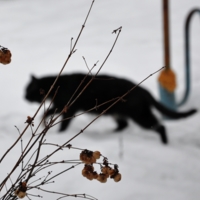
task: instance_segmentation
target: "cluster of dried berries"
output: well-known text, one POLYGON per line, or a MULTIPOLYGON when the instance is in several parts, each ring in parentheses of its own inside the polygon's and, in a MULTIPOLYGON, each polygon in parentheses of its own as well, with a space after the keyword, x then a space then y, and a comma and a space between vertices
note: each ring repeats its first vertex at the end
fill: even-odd
POLYGON ((9 64, 11 62, 11 58, 12 54, 11 54, 10 50, 7 49, 7 48, 0 46, 0 63, 5 64, 9 64))
POLYGON ((121 174, 119 173, 118 166, 116 165, 114 165, 114 169, 110 167, 108 162, 107 158, 104 158, 103 162, 103 166, 101 166, 101 173, 98 174, 94 169, 93 163, 96 163, 96 159, 99 159, 101 155, 102 154, 98 151, 93 152, 88 150, 85 150, 81 152, 80 156, 80 160, 84 162, 85 164, 85 165, 82 171, 82 175, 88 179, 91 180, 95 179, 102 183, 105 183, 109 177, 113 179, 115 182, 119 182, 121 179, 121 174))
POLYGON ((20 182, 19 188, 16 190, 15 191, 15 195, 19 198, 24 198, 26 195, 27 186, 26 182, 20 182))
POLYGON ((102 176, 98 178, 101 180, 99 180, 100 182, 104 181, 106 182, 109 177, 113 179, 115 182, 119 182, 121 179, 121 174, 119 172, 117 165, 114 166, 114 169, 107 165, 105 167, 104 165, 101 169, 101 173, 102 172, 100 175, 102 176))
POLYGON ((95 151, 95 152, 87 150, 83 150, 80 155, 80 160, 86 164, 89 164, 96 163, 96 160, 100 158, 101 154, 99 151, 95 151))

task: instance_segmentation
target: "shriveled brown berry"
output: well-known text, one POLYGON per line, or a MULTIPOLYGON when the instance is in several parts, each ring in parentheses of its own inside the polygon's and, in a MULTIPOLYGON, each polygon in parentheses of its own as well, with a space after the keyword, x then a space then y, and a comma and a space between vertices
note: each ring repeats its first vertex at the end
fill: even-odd
POLYGON ((86 177, 87 179, 92 180, 93 180, 94 176, 93 178, 93 173, 91 172, 89 172, 86 177))
POLYGON ((97 180, 101 182, 102 183, 106 183, 107 181, 107 176, 105 174, 101 173, 100 175, 99 173, 97 180))
POLYGON ((26 192, 27 188, 27 183, 25 181, 20 183, 19 191, 26 192))
POLYGON ((94 151, 96 152, 93 152, 93 157, 96 157, 94 158, 99 159, 101 155, 102 154, 98 151, 94 151))
POLYGON ((105 166, 101 168, 101 172, 107 176, 108 177, 109 177, 109 173, 110 167, 109 166, 105 166))
POLYGON ((20 198, 24 198, 26 196, 26 192, 24 192, 20 191, 17 196, 20 198))
POLYGON ((85 164, 84 168, 85 170, 93 172, 94 170, 94 169, 93 165, 91 165, 85 164))
POLYGON ((91 165, 85 164, 85 165, 82 171, 82 175, 88 179, 91 180, 93 180, 94 176, 94 167, 91 165))
POLYGON ((96 159, 93 155, 91 160, 92 162, 90 163, 96 163, 96 159))
POLYGON ((26 196, 26 192, 20 191, 21 190, 17 190, 16 189, 15 194, 18 198, 24 198, 26 196))
POLYGON ((112 175, 116 174, 116 170, 111 168, 108 170, 108 174, 111 176, 114 176, 112 175))
POLYGON ((9 64, 11 61, 11 55, 12 57, 10 50, 9 50, 5 48, 2 48, 1 46, 0 51, 0 63, 5 64, 9 64))
POLYGON ((98 174, 95 170, 93 173, 93 178, 96 179, 98 178, 98 174))
POLYGON ((119 182, 121 179, 121 174, 119 173, 114 176, 114 180, 115 182, 119 182))
POLYGON ((85 154, 81 153, 80 154, 80 160, 83 161, 85 160, 87 156, 85 154))
POLYGON ((102 167, 101 170, 102 173, 106 174, 107 172, 107 167, 102 167))
POLYGON ((89 172, 85 169, 82 170, 82 174, 85 178, 86 177, 88 173, 89 172))
POLYGON ((95 163, 96 162, 96 158, 94 157, 93 156, 93 152, 91 151, 85 150, 81 152, 80 155, 80 160, 85 163, 88 164, 95 163))
POLYGON ((91 180, 93 180, 93 171, 89 171, 85 169, 82 170, 82 175, 88 179, 91 180))

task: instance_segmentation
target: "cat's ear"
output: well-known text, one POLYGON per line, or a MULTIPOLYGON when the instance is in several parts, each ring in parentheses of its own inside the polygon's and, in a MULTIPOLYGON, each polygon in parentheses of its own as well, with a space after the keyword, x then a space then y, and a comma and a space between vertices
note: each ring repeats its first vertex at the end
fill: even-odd
POLYGON ((31 75, 32 82, 33 81, 37 81, 37 78, 33 75, 31 75))

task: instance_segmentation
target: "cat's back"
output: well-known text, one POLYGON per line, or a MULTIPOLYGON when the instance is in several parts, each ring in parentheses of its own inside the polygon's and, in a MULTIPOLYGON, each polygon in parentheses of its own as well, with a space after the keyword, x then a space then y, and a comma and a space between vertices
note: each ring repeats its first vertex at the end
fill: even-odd
MULTIPOLYGON (((59 79, 57 84, 64 88, 65 88, 69 91, 73 91, 77 89, 77 87, 80 87, 80 90, 86 87, 85 92, 86 93, 104 95, 109 94, 109 96, 118 95, 122 95, 129 90, 135 86, 135 83, 125 78, 122 78, 106 74, 98 75, 94 77, 94 76, 86 74, 80 73, 76 73, 72 74, 62 75, 59 79)), ((141 89, 137 88, 137 91, 141 89)))

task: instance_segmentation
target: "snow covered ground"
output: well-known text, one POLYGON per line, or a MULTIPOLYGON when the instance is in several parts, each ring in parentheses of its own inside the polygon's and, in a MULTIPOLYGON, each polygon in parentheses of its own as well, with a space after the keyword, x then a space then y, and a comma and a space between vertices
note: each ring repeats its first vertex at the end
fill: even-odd
MULTIPOLYGON (((143 130, 136 124, 130 121, 130 126, 120 134, 111 133, 115 125, 110 117, 103 117, 90 126, 86 131, 72 142, 74 146, 100 151, 104 155, 108 157, 110 162, 118 164, 123 177, 121 182, 117 183, 110 180, 105 185, 95 181, 88 181, 81 175, 82 165, 56 179, 56 183, 48 186, 51 190, 69 193, 87 193, 99 199, 111 199, 120 200, 124 199, 145 200, 199 200, 200 196, 200 145, 199 124, 200 114, 196 113, 193 117, 176 121, 163 121, 167 129, 170 142, 168 146, 163 146, 154 132, 143 130)), ((1 156, 13 143, 18 135, 15 125, 21 130, 25 127, 24 123, 28 115, 33 115, 38 105, 29 103, 24 100, 24 89, 32 73, 39 77, 45 75, 56 74, 62 66, 69 52, 71 37, 75 38, 78 34, 90 5, 91 1, 43 0, 28 1, 24 0, 0 0, 0 45, 8 47, 13 54, 11 65, 0 65, 0 90, 1 94, 0 115, 0 148, 1 156)), ((99 67, 109 51, 115 37, 111 32, 118 27, 123 26, 122 32, 115 48, 101 72, 125 77, 138 82, 156 70, 163 66, 162 23, 161 1, 155 0, 148 1, 130 0, 123 1, 115 0, 96 0, 90 16, 77 47, 77 51, 73 56, 65 69, 65 73, 78 71, 87 72, 82 56, 86 58, 87 62, 90 67, 99 60, 99 67)), ((176 92, 177 102, 182 98, 184 90, 184 49, 183 30, 185 18, 190 10, 196 7, 200 8, 200 2, 196 0, 177 0, 170 3, 171 60, 172 66, 177 75, 178 86, 176 92)), ((200 109, 199 99, 200 75, 199 65, 200 61, 200 24, 199 17, 196 13, 192 20, 191 29, 191 63, 192 89, 188 102, 179 110, 186 110, 192 108, 200 109)), ((66 133, 58 134, 56 126, 49 133, 48 140, 60 143, 70 138, 91 121, 94 116, 86 115, 79 118, 74 119, 66 133)), ((4 178, 15 162, 20 153, 20 145, 18 145, 0 165, 0 179, 4 178)), ((143 85, 150 90, 155 97, 159 100, 157 74, 146 81, 143 85)), ((59 154, 57 159, 79 158, 77 151, 70 151, 65 158, 59 154)), ((51 194, 43 194, 44 199, 57 199, 51 194)), ((29 131, 23 138, 25 143, 31 135, 29 131)), ((39 120, 40 114, 36 120, 35 125, 39 120)))

